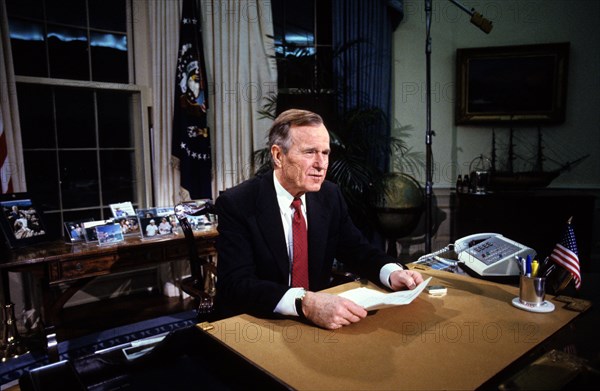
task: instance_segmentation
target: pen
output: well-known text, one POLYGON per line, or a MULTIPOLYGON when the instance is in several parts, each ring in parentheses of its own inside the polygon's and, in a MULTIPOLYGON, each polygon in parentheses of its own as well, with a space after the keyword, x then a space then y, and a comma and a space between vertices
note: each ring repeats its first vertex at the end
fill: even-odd
POLYGON ((514 259, 517 264, 518 269, 520 274, 523 274, 522 259, 522 258, 516 255, 515 254, 514 259))
POLYGON ((526 266, 525 272, 527 277, 531 277, 531 255, 527 255, 526 262, 525 266, 526 266))
POLYGON ((549 276, 556 267, 556 266, 553 262, 544 272, 543 277, 546 278, 549 276))
POLYGON ((549 266, 549 257, 546 257, 542 263, 540 265, 538 269, 538 274, 542 275, 545 274, 546 271, 549 266))
POLYGON ((538 269, 539 265, 537 260, 533 260, 531 264, 531 276, 533 277, 537 277, 538 271, 538 269))

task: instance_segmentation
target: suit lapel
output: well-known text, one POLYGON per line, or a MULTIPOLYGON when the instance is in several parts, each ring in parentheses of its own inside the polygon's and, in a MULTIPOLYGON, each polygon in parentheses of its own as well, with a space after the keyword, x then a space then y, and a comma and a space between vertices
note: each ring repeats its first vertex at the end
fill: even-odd
POLYGON ((309 275, 314 282, 313 276, 320 274, 324 257, 323 252, 326 248, 328 220, 327 213, 327 207, 323 204, 319 193, 306 193, 308 229, 309 257, 309 275))
POLYGON ((262 176, 257 201, 257 223, 270 250, 280 270, 285 277, 289 276, 290 268, 290 263, 283 229, 282 222, 273 181, 272 171, 262 176))

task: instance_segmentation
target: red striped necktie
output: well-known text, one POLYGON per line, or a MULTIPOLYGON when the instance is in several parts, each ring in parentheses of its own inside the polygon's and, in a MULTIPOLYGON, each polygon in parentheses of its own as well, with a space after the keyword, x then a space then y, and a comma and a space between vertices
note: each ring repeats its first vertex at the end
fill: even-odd
POLYGON ((300 198, 293 198, 292 206, 295 210, 292 220, 293 246, 292 275, 292 287, 302 287, 306 289, 309 289, 308 266, 308 254, 307 231, 306 223, 302 213, 302 202, 300 198))

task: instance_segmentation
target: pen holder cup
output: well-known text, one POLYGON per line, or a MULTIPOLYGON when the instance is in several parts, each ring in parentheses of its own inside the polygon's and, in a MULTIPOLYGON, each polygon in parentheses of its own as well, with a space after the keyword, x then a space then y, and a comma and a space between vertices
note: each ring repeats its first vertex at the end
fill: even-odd
POLYGON ((519 297, 519 301, 523 304, 531 307, 535 307, 539 306, 543 304, 545 299, 545 285, 546 279, 543 277, 529 277, 522 275, 520 276, 519 297))

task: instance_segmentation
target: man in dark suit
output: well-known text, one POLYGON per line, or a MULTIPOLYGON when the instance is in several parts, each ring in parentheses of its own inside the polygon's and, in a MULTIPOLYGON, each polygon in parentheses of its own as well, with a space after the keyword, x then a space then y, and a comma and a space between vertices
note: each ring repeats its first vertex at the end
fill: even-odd
POLYGON ((277 314, 302 317, 326 329, 334 329, 362 320, 367 314, 366 310, 349 300, 319 291, 329 286, 334 258, 373 281, 379 281, 393 290, 412 289, 424 280, 419 272, 405 269, 393 258, 371 245, 351 221, 346 204, 337 186, 325 179, 330 151, 329 134, 319 115, 305 110, 287 110, 277 117, 268 134, 273 170, 225 191, 217 200, 216 207, 219 218, 217 246, 218 255, 217 278, 217 305, 225 315, 243 312, 263 316, 277 314), (308 241, 307 261, 297 260, 293 252, 299 256, 305 250, 295 248, 294 242, 308 241), (297 279, 302 273, 295 269, 307 262, 308 281, 298 283, 297 279), (307 238, 297 237, 293 221, 303 225, 307 238), (291 207, 292 201, 298 197, 301 204, 300 211, 291 207))

